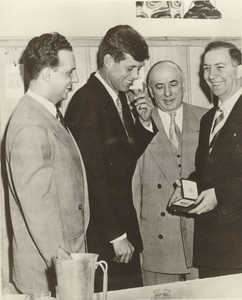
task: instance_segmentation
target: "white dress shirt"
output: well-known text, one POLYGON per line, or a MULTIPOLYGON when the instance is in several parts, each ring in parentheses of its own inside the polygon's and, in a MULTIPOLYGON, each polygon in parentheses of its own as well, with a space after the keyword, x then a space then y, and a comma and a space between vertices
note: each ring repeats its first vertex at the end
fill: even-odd
MULTIPOLYGON (((159 107, 158 109, 158 112, 164 127, 164 129, 166 133, 168 138, 169 138, 169 130, 170 126, 171 118, 169 114, 169 112, 162 111, 159 107)), ((181 105, 176 111, 175 122, 179 129, 182 135, 183 123, 183 105, 181 105)))
MULTIPOLYGON (((240 88, 235 94, 225 101, 223 103, 219 100, 218 104, 219 108, 223 111, 224 117, 222 121, 215 127, 219 130, 216 131, 218 131, 222 128, 230 114, 234 106, 242 93, 242 88, 240 88)), ((213 138, 212 129, 214 125, 215 119, 219 116, 220 112, 218 111, 217 110, 214 116, 213 122, 211 127, 210 136, 209 142, 211 142, 213 138)))
POLYGON ((33 98, 33 99, 37 101, 42 105, 56 118, 56 111, 57 113, 56 107, 52 102, 42 97, 41 96, 36 94, 29 89, 28 88, 27 94, 33 98))

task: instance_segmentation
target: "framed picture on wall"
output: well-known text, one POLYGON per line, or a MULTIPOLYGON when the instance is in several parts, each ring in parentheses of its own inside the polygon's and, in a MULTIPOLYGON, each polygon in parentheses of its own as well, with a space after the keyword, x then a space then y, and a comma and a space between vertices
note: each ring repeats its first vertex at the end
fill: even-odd
POLYGON ((220 12, 216 7, 216 0, 208 1, 204 0, 204 1, 148 1, 136 1, 136 17, 141 18, 170 18, 199 19, 218 19, 222 18, 222 14, 220 12))

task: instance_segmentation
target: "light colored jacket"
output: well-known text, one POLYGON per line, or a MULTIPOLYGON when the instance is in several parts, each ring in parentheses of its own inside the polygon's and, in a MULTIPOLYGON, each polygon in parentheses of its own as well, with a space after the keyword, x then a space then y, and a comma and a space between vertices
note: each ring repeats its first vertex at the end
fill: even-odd
POLYGON ((72 137, 63 126, 46 108, 26 94, 25 94, 16 108, 10 120, 6 140, 6 156, 9 185, 9 193, 10 209, 13 232, 13 279, 18 289, 24 293, 32 293, 37 290, 53 290, 55 282, 55 276, 53 258, 56 257, 59 245, 69 252, 86 252, 85 234, 89 220, 89 210, 86 175, 80 153, 72 137))
POLYGON ((178 159, 172 151, 171 144, 166 134, 156 107, 153 113, 153 118, 158 129, 157 133, 138 162, 133 180, 133 195, 135 207, 137 211, 144 248, 143 255, 143 269, 150 271, 171 274, 189 273, 189 268, 192 267, 193 249, 193 238, 194 222, 193 218, 187 218, 178 216, 167 210, 167 206, 170 198, 174 191, 174 182, 181 177, 186 178, 195 169, 195 154, 198 143, 200 120, 206 110, 202 108, 183 103, 183 129, 181 151, 181 170, 178 166, 178 159))

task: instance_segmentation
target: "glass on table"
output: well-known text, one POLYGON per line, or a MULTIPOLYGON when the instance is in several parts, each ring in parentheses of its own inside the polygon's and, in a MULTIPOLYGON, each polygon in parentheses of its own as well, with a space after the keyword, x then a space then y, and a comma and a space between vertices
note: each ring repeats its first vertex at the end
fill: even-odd
POLYGON ((170 299, 170 292, 172 292, 168 289, 161 289, 157 290, 154 290, 153 293, 153 298, 154 300, 157 299, 170 299))
POLYGON ((51 300, 51 292, 49 291, 38 291, 34 292, 34 300, 51 300))

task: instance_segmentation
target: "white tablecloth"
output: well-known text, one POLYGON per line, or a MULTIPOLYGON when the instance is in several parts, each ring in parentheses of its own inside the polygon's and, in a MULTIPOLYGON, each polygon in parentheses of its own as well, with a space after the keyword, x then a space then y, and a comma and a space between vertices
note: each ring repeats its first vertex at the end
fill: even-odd
MULTIPOLYGON (((149 300, 153 298, 153 291, 159 289, 168 289, 171 291, 170 295, 170 299, 242 299, 242 274, 235 274, 237 275, 232 275, 216 277, 212 278, 201 279, 158 285, 137 288, 108 292, 107 300, 149 300)), ((102 294, 100 293, 94 295, 94 300, 102 300, 102 294)))

